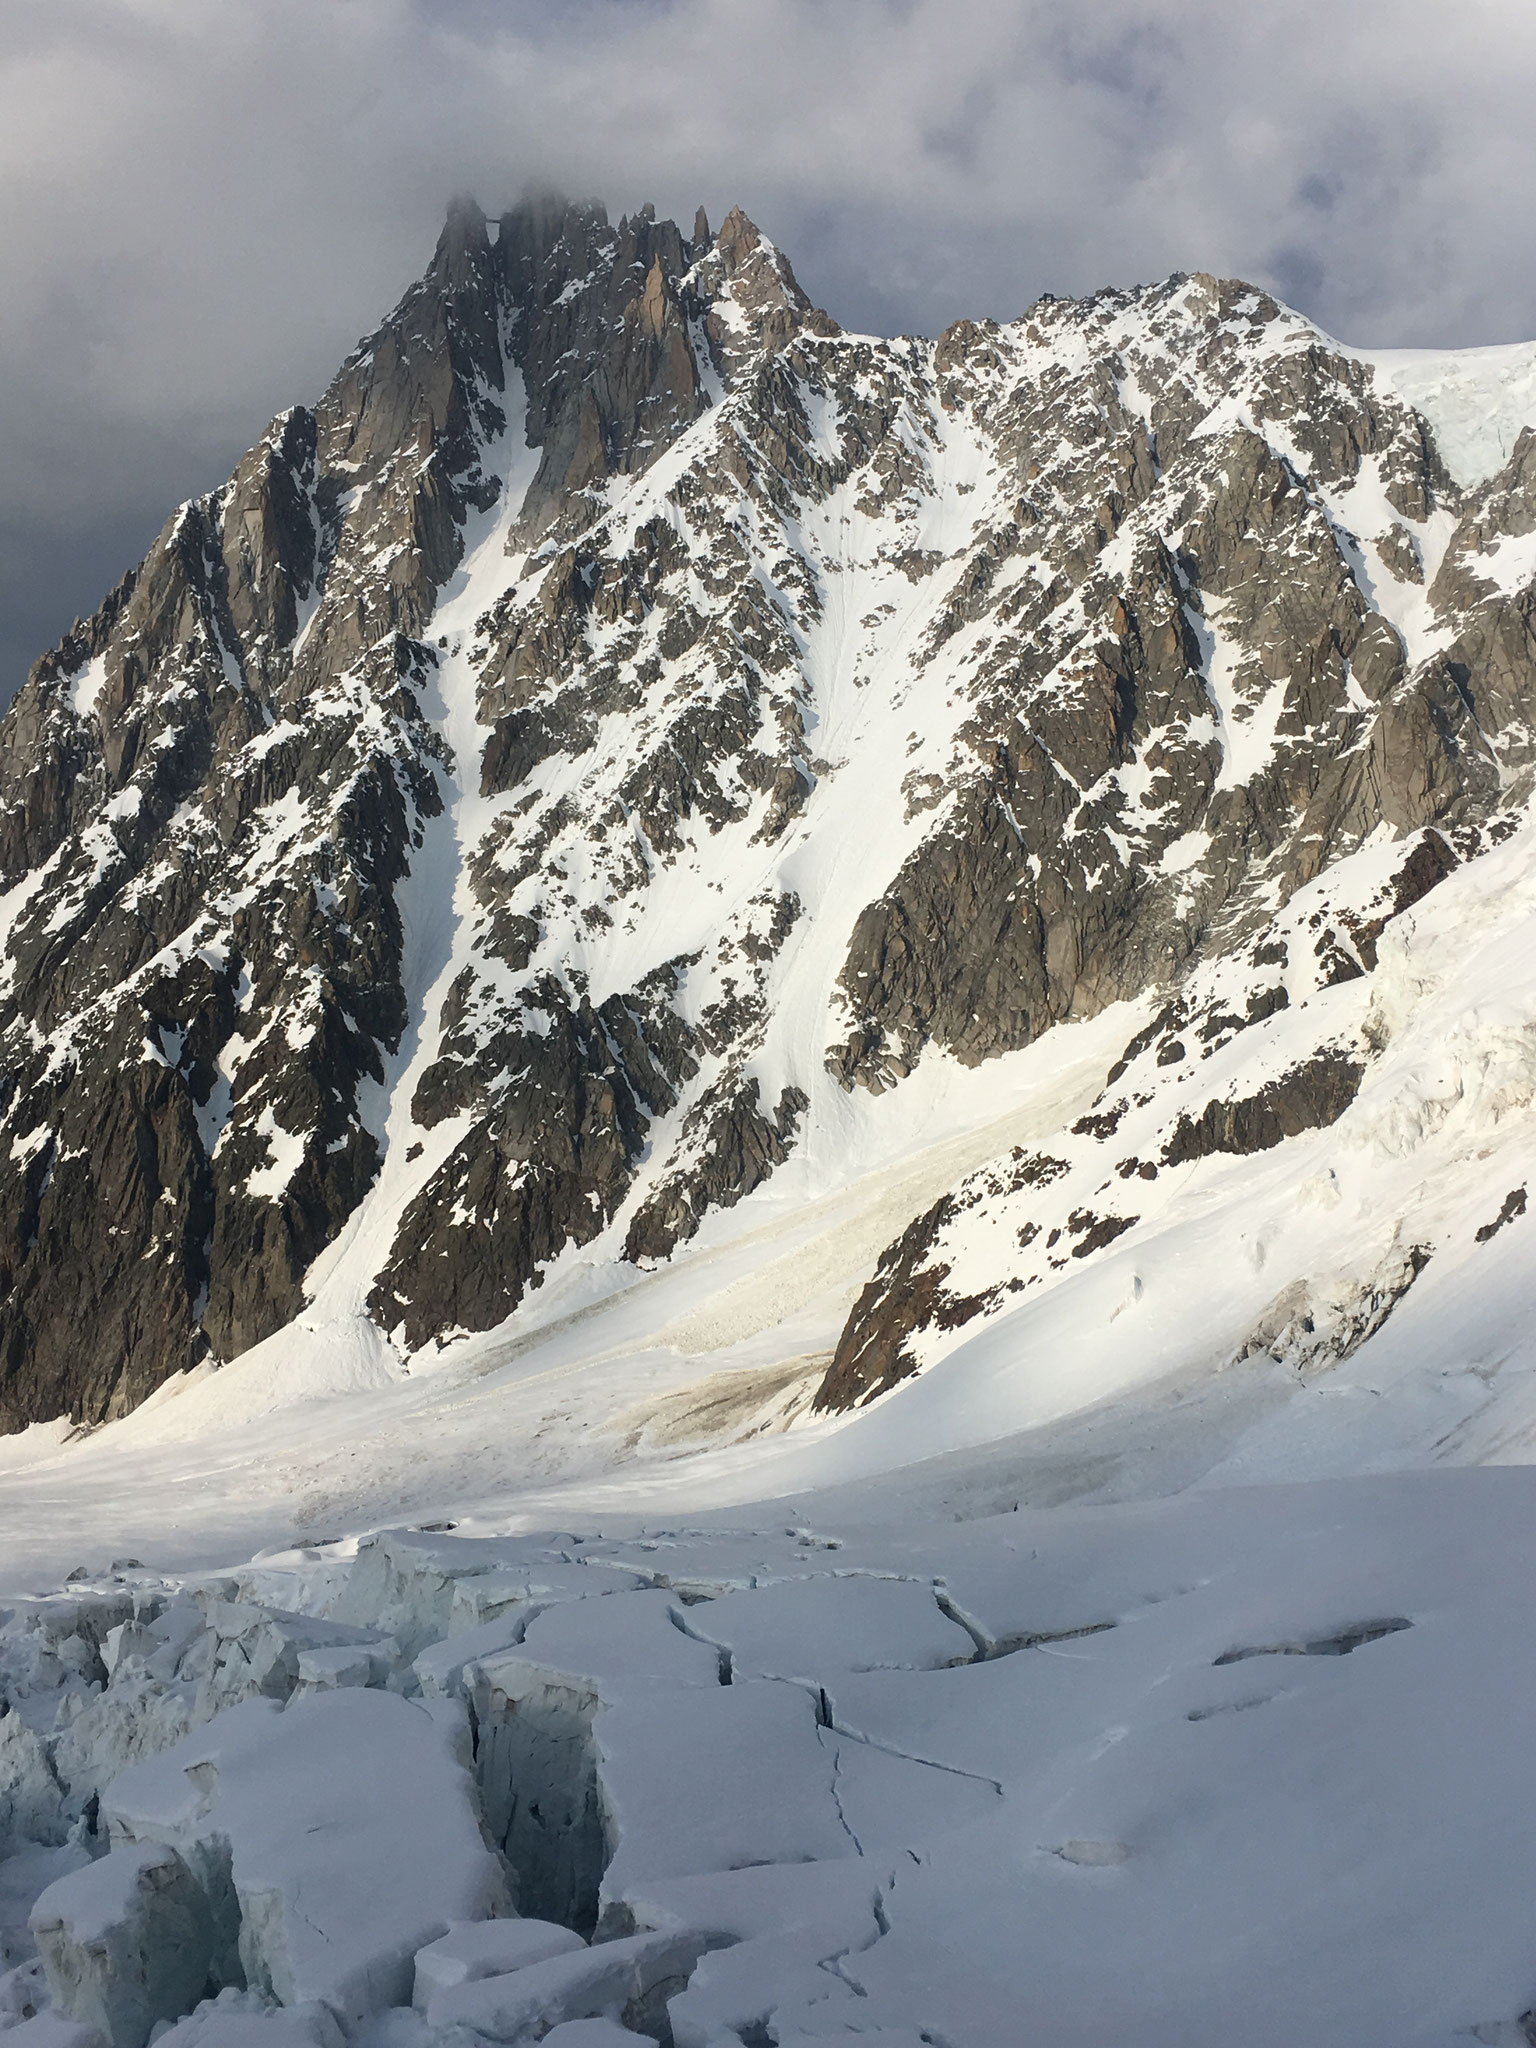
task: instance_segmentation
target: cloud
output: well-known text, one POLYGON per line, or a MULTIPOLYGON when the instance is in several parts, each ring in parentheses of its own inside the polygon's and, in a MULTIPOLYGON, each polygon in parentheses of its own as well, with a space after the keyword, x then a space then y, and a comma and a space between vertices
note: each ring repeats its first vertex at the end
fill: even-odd
POLYGON ((1244 275, 1276 289, 1346 339, 1405 345, 1498 341, 1536 334, 1536 269, 1530 247, 1536 165, 1528 108, 1536 78, 1536 13, 1494 0, 1452 11, 1439 0, 1273 0, 1261 9, 1214 0, 484 0, 10 0, 0 68, 0 362, 0 690, 141 551, 176 500, 216 482, 279 406, 318 393, 341 355, 425 264, 448 194, 468 187, 493 211, 532 181, 603 196, 616 213, 647 198, 684 219, 740 202, 790 253, 806 287, 848 325, 933 332, 961 313, 1014 314, 1043 289, 1068 294, 1194 267, 1244 275))

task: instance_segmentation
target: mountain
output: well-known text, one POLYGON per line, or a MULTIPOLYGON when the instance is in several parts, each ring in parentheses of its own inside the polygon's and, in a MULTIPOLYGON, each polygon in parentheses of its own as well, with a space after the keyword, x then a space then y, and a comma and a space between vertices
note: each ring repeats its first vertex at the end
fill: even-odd
MULTIPOLYGON (((1519 1223, 1526 1195, 1496 1154, 1533 1082, 1521 1006, 1536 682, 1536 436, 1467 370, 1347 350, 1255 288, 1202 275, 1035 306, 1009 325, 961 320, 937 340, 851 336, 806 300, 785 257, 738 211, 718 232, 541 198, 495 221, 456 202, 428 270, 318 401, 283 414, 220 489, 178 508, 144 561, 36 667, 0 725, 0 1426, 119 1418, 180 1373, 233 1358, 304 1321, 354 1328, 392 1370, 552 1302, 610 1298, 797 1173, 824 1193, 897 1156, 904 1117, 930 1136, 940 1079, 977 1072, 958 1163, 871 1248, 814 1403, 838 1413, 968 1356, 1065 1358, 1085 1329, 1172 1372, 1262 1356, 1304 1382, 1376 1333, 1445 1248, 1519 1223), (1097 1076, 1024 1144, 992 1128, 985 1091, 1057 1042, 1097 1076), (1104 1332, 1189 1259, 1201 1313, 1136 1340, 1104 1332), (1324 1130, 1358 1163, 1346 1190, 1309 1135, 1324 1130)), ((1084 1399, 1115 1374, 1078 1359, 1084 1399)))
POLYGON ((1523 1561, 1536 1553, 1529 1181, 1536 1170, 1536 347, 1419 355, 1349 350, 1249 285, 1195 275, 895 341, 844 334, 741 213, 713 233, 542 198, 495 221, 456 203, 428 271, 312 408, 296 407, 34 671, 0 727, 0 2023, 19 2048, 528 2044, 1109 2043, 1411 2048, 1536 2040, 1529 1923, 1536 1845, 1523 1561))

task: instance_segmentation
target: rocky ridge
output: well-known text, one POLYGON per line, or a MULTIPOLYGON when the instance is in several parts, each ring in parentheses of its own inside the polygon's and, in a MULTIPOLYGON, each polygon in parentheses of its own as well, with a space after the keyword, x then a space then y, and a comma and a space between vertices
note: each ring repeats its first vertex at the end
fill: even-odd
POLYGON ((220 490, 180 508, 142 564, 36 668, 0 727, 0 1195, 0 1424, 112 1418, 203 1357, 231 1359, 319 1301, 371 1320, 401 1354, 504 1322, 563 1259, 621 1268, 667 1259, 711 1211, 748 1199, 789 1157, 936 1058, 975 1066, 1128 998, 1149 1006, 1100 1100, 1056 1145, 972 1175, 900 1236, 854 1309, 820 1401, 859 1403, 933 1362, 958 1331, 1133 1229, 1178 1165, 1278 1145, 1341 1114, 1373 1060, 1367 989, 1387 926, 1508 830, 1531 791, 1536 435, 1486 479, 1454 479, 1425 420, 1365 361, 1247 285, 1196 276, 952 328, 936 342, 848 336, 804 298, 785 259, 737 212, 718 233, 547 200, 491 222, 456 203, 428 272, 313 406, 284 414, 220 490))

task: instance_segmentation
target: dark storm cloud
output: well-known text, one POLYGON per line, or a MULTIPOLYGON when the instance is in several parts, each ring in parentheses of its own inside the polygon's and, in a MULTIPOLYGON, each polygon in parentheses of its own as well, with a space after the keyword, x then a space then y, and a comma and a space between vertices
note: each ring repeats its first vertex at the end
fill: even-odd
POLYGON ((1273 0, 1261 9, 1212 0, 442 0, 0 0, 0 690, 145 547, 171 504, 220 478, 277 407, 318 391, 341 355, 424 265, 448 194, 467 186, 494 210, 531 180, 682 215, 739 201, 789 250, 808 289, 849 326, 934 331, 962 312, 1011 315, 1035 296, 1205 267, 1266 282, 1346 339, 1403 345, 1495 341, 1536 335, 1536 275, 1528 227, 1536 185, 1528 107, 1536 75, 1536 10, 1492 0, 1454 10, 1416 0, 1273 0))

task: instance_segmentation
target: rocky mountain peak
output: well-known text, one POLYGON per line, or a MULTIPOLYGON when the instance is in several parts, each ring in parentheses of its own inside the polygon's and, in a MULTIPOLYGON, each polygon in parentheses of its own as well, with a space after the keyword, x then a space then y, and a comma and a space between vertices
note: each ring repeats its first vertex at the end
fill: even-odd
POLYGON ((812 305, 799 286, 787 257, 765 238, 740 208, 732 207, 710 249, 699 260, 698 273, 705 292, 721 300, 712 331, 717 347, 729 352, 734 331, 739 328, 757 344, 780 345, 803 327, 820 334, 837 333, 836 322, 812 305))
POLYGON ((219 489, 178 509, 140 566, 33 671, 0 733, 0 1421, 116 1415, 206 1356, 225 1361, 304 1316, 360 1325, 394 1358, 502 1324, 543 1291, 624 1284, 744 1201, 857 1150, 913 1076, 1006 1060, 1121 1001, 1147 1006, 1099 1103, 1045 1152, 961 1183, 895 1237, 854 1314, 825 1399, 838 1406, 927 1368, 956 1337, 1133 1227, 1100 1183, 1150 1188, 1169 1162, 1314 1128, 1343 1113, 1373 1053, 1334 991, 1371 978, 1386 924, 1499 839, 1532 774, 1532 437, 1489 477, 1453 482, 1425 418, 1374 367, 1245 284, 1200 276, 1036 305, 1017 323, 958 321, 937 343, 847 335, 807 300, 785 258, 738 209, 710 230, 537 193, 495 221, 458 199, 426 271, 315 404, 284 412, 219 489), (1206 1048, 1275 1046, 1286 1032, 1295 1067, 1195 1099, 1206 1048), (1072 1203, 1044 1230, 1034 1214, 1058 1179, 1072 1203))

